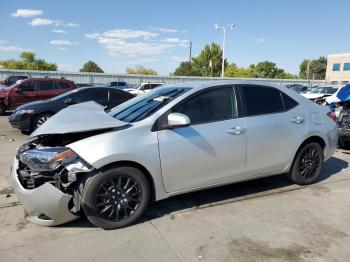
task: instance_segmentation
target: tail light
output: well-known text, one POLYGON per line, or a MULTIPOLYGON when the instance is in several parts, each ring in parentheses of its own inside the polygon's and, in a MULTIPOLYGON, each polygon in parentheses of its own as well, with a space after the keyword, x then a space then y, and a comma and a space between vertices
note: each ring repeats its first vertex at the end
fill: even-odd
POLYGON ((336 122, 336 116, 334 112, 332 111, 331 111, 327 113, 327 116, 332 119, 332 120, 336 122))

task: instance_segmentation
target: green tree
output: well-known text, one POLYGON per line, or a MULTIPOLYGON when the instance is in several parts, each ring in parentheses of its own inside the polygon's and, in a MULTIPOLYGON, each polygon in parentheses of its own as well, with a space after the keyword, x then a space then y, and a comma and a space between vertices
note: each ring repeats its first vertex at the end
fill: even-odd
POLYGON ((157 71, 156 71, 152 69, 148 69, 142 66, 138 66, 133 69, 131 68, 127 68, 126 71, 127 74, 131 74, 146 75, 156 75, 158 74, 157 71))
POLYGON ((177 76, 198 76, 201 74, 194 68, 193 64, 187 61, 185 62, 181 62, 179 66, 174 72, 172 75, 177 76))
POLYGON ((299 77, 303 78, 308 79, 306 78, 321 79, 319 80, 325 79, 327 64, 327 59, 322 56, 317 59, 312 60, 304 59, 300 65, 299 77))
POLYGON ((227 77, 246 78, 254 77, 253 76, 254 70, 251 68, 238 67, 236 64, 233 63, 226 66, 224 76, 227 77))
POLYGON ((264 78, 275 78, 278 71, 278 69, 275 63, 268 61, 262 61, 264 62, 260 62, 252 68, 254 68, 254 73, 255 77, 264 78))
MULTIPOLYGON (((198 74, 202 76, 220 76, 221 74, 222 56, 222 50, 221 48, 218 44, 214 43, 210 44, 212 45, 206 45, 199 55, 198 56, 193 58, 193 67, 198 74), (211 65, 212 67, 209 66, 211 65)), ((228 64, 228 63, 225 58, 224 64, 225 62, 225 68, 228 64)))
POLYGON ((57 70, 57 65, 53 63, 49 63, 42 59, 36 59, 36 54, 32 52, 22 52, 20 55, 20 60, 13 59, 3 60, 0 61, 0 65, 2 68, 11 69, 33 70, 55 71, 57 70))
POLYGON ((104 72, 94 61, 88 60, 90 61, 86 62, 80 70, 80 72, 89 72, 104 73, 104 72))

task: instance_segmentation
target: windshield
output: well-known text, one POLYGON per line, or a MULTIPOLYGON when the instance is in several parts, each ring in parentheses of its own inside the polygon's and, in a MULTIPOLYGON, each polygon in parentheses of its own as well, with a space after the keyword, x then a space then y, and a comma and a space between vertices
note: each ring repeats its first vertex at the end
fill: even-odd
POLYGON ((309 92, 309 93, 320 94, 324 93, 325 94, 334 94, 337 90, 337 88, 331 87, 318 87, 316 88, 309 92))
POLYGON ((126 122, 134 122, 142 120, 148 117, 173 100, 189 90, 191 88, 177 87, 163 87, 165 88, 156 89, 146 93, 138 96, 112 109, 109 113, 111 115, 119 120, 126 122))

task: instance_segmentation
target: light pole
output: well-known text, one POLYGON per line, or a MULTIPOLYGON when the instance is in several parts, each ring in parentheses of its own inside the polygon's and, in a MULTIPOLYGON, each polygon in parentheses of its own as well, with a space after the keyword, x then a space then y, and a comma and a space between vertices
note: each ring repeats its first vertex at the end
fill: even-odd
POLYGON ((215 24, 214 26, 216 30, 222 29, 224 33, 223 38, 223 45, 222 62, 222 68, 221 77, 224 77, 224 62, 225 56, 224 58, 225 52, 225 46, 226 30, 229 29, 233 29, 234 26, 235 28, 235 23, 230 23, 232 24, 229 24, 225 26, 220 26, 219 24, 215 24))

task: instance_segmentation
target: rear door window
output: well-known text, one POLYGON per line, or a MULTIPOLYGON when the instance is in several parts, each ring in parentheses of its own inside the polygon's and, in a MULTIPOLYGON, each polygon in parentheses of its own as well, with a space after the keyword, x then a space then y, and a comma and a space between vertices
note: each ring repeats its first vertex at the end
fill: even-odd
POLYGON ((246 115, 249 116, 271 114, 285 111, 284 110, 284 104, 282 98, 281 92, 277 89, 272 87, 255 85, 240 85, 240 89, 242 94, 243 99, 243 103, 246 109, 246 115))
POLYGON ((37 82, 39 83, 39 89, 37 90, 42 91, 48 91, 53 90, 53 81, 41 81, 37 82))
POLYGON ((55 82, 55 88, 60 89, 66 89, 70 88, 70 85, 68 83, 64 82, 55 82))

